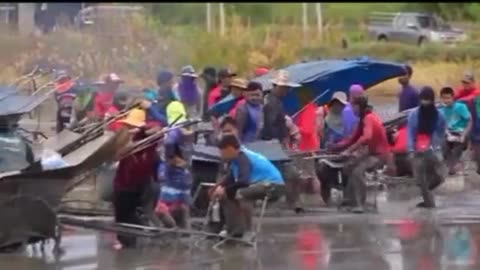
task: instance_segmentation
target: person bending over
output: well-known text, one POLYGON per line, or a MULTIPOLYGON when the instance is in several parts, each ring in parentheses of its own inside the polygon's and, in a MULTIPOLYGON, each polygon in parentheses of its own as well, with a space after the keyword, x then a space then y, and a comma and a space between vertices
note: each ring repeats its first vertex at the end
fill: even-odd
POLYGON ((257 200, 263 199, 268 195, 272 201, 279 198, 284 194, 284 182, 281 174, 277 168, 265 157, 242 146, 236 136, 232 134, 225 134, 220 140, 218 146, 220 150, 222 160, 229 162, 229 172, 213 191, 213 199, 219 199, 225 212, 225 216, 228 235, 235 237, 244 237, 251 240, 252 234, 252 219, 253 203, 257 200))

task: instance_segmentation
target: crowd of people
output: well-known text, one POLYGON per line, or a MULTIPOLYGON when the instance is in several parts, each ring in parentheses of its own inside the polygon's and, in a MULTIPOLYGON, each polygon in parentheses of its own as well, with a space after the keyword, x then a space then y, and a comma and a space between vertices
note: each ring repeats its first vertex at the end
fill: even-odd
MULTIPOLYGON (((288 71, 278 70, 272 78, 273 89, 265 96, 261 84, 240 77, 229 69, 206 68, 199 75, 191 65, 182 68, 177 77, 170 69, 158 72, 156 89, 128 92, 118 90, 123 80, 113 72, 92 85, 97 89, 73 81, 67 73, 59 73, 56 79, 57 87, 56 99, 58 103, 57 132, 66 128, 79 130, 89 122, 109 118, 129 109, 128 115, 110 124, 107 128, 112 133, 126 127, 131 135, 131 143, 116 154, 119 161, 114 180, 114 204, 116 222, 142 224, 136 210, 145 205, 144 194, 155 183, 160 183, 160 187, 147 203, 152 208, 159 226, 189 228, 192 179, 191 162, 195 133, 193 127, 185 126, 175 129, 167 129, 173 124, 181 124, 192 118, 201 117, 212 122, 214 130, 207 143, 218 147, 224 166, 216 186, 210 191, 211 202, 220 202, 222 218, 216 232, 236 237, 252 237, 252 203, 267 196, 272 200, 291 195, 291 190, 299 190, 296 185, 308 185, 328 205, 332 205, 331 190, 339 169, 321 165, 305 176, 295 173, 287 178, 284 171, 254 149, 248 149, 245 144, 260 140, 266 141, 277 140, 283 148, 295 151, 312 152, 322 149, 347 157, 344 168, 344 196, 341 205, 356 213, 364 213, 366 197, 365 172, 386 166, 388 173, 398 175, 413 175, 420 183, 423 200, 418 207, 435 207, 435 201, 431 192, 443 182, 446 173, 455 174, 461 170, 461 157, 463 152, 471 146, 475 162, 480 165, 480 102, 480 93, 476 87, 472 73, 465 74, 461 87, 455 91, 450 86, 440 89, 441 106, 436 103, 436 92, 428 86, 417 89, 410 81, 414 70, 406 65, 406 75, 398 80, 401 87, 398 97, 400 112, 408 111, 408 117, 400 123, 393 134, 389 133, 369 102, 362 85, 354 84, 346 91, 334 92, 329 102, 321 106, 310 101, 294 116, 287 115, 283 99, 291 89, 300 86, 290 80, 288 71), (167 130, 161 146, 155 145, 125 157, 130 145, 151 135, 167 130), (209 109, 227 97, 234 97, 234 106, 226 113, 210 113, 209 109)), ((135 238, 118 236, 117 248, 135 246, 135 238)), ((304 209, 296 197, 291 206, 299 213, 304 209)), ((268 73, 268 69, 260 68, 255 71, 255 77, 268 73)))

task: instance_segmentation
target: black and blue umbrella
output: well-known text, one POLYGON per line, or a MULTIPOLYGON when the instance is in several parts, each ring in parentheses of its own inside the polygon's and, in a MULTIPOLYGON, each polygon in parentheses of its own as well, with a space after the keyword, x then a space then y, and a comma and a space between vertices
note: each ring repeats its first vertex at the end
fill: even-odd
POLYGON ((218 102, 209 108, 209 112, 214 115, 220 115, 227 114, 235 105, 241 98, 240 97, 236 97, 231 94, 229 94, 218 102))
MULTIPOLYGON (((339 91, 347 92, 351 85, 356 84, 361 85, 364 89, 368 89, 378 84, 387 80, 405 75, 406 73, 405 65, 397 63, 376 60, 365 57, 351 60, 341 60, 337 59, 331 60, 324 60, 295 64, 284 68, 289 74, 289 81, 302 85, 294 90, 296 91, 290 91, 284 101, 287 112, 290 114, 297 112, 305 105, 315 98, 321 96, 316 101, 317 104, 322 105, 327 103, 331 98, 334 92, 339 91), (307 93, 310 98, 299 98, 299 93, 307 93), (321 95, 328 89, 328 93, 321 95)), ((271 90, 273 86, 271 82, 275 73, 274 70, 262 76, 255 78, 254 81, 261 83, 265 91, 271 90)))

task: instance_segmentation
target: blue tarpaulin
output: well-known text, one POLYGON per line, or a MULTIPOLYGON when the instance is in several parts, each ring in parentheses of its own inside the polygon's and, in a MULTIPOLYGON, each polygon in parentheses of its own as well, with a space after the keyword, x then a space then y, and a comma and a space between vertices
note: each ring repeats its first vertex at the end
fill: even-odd
MULTIPOLYGON (((285 101, 286 108, 289 113, 298 111, 304 105, 320 95, 329 88, 329 92, 317 100, 318 105, 322 105, 329 101, 334 92, 339 91, 347 92, 352 84, 358 84, 367 89, 387 80, 405 75, 406 73, 405 65, 396 63, 376 60, 363 57, 362 58, 351 60, 324 60, 295 64, 282 69, 289 71, 290 81, 303 85, 293 91, 297 93, 302 92, 308 92, 308 98, 300 98, 298 94, 289 94, 285 101), (291 100, 296 98, 297 101, 291 100)), ((254 81, 261 83, 264 90, 272 90, 272 82, 274 70, 264 75, 256 78, 255 77, 254 81)))

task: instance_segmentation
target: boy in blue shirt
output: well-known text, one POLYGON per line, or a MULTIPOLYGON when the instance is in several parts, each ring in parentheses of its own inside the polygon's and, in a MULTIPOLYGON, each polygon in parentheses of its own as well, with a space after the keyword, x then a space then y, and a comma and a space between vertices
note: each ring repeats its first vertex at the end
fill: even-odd
POLYGON ((466 139, 469 135, 472 125, 472 119, 471 114, 468 108, 464 103, 455 101, 454 98, 454 90, 450 87, 443 87, 440 92, 443 105, 440 110, 444 116, 447 123, 446 138, 446 144, 444 154, 450 175, 454 175, 456 172, 456 167, 461 156, 466 147, 466 139))
POLYGON ((264 199, 268 194, 271 200, 279 199, 284 194, 284 183, 283 178, 280 172, 267 158, 240 145, 238 138, 232 134, 225 134, 220 140, 218 144, 222 160, 229 162, 229 171, 226 177, 218 184, 213 193, 213 197, 221 200, 225 214, 227 233, 234 237, 245 237, 249 238, 252 227, 252 221, 253 201, 264 199))

